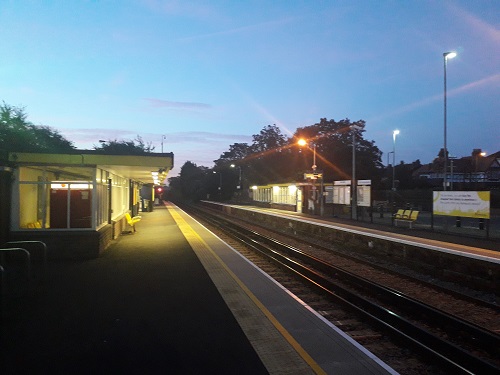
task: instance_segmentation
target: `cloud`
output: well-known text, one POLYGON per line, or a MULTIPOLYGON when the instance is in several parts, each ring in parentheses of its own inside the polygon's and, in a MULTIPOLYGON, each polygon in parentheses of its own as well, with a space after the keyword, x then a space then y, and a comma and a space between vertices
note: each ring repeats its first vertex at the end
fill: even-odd
POLYGON ((453 11, 467 23, 473 28, 471 29, 478 31, 482 35, 488 38, 493 42, 500 43, 500 31, 494 26, 489 24, 483 20, 473 14, 458 6, 454 4, 448 3, 448 7, 453 11))
POLYGON ((138 135, 136 131, 132 131, 111 129, 81 129, 59 128, 58 126, 57 130, 68 140, 74 143, 77 148, 82 149, 93 149, 93 145, 99 145, 99 140, 134 140, 138 135))
MULTIPOLYGON (((419 108, 426 106, 435 102, 443 101, 443 93, 439 93, 434 95, 406 105, 389 112, 383 113, 368 119, 367 122, 372 123, 376 123, 391 117, 417 110, 419 108)), ((495 74, 463 85, 453 89, 448 89, 447 93, 448 97, 455 96, 474 89, 492 84, 495 84, 500 81, 500 74, 495 74)))
POLYGON ((289 17, 285 18, 261 23, 238 27, 230 29, 209 33, 190 36, 188 37, 180 38, 179 41, 190 41, 207 38, 236 34, 248 32, 261 32, 269 28, 273 28, 276 26, 280 26, 292 22, 298 18, 294 17, 289 17))
POLYGON ((92 149, 96 146, 99 146, 99 140, 109 140, 128 141, 133 140, 140 136, 146 144, 150 144, 155 147, 154 152, 161 152, 162 148, 162 140, 164 152, 174 152, 174 169, 169 173, 169 177, 176 176, 186 161, 190 161, 200 166, 212 167, 214 160, 218 159, 224 152, 229 150, 229 146, 235 143, 246 143, 251 144, 252 140, 252 136, 239 134, 228 134, 199 131, 173 132, 174 133, 165 132, 161 134, 149 133, 139 133, 135 131, 112 129, 102 129, 98 128, 88 129, 79 129, 57 128, 58 131, 68 140, 72 142, 79 149, 92 149))
POLYGON ((150 107, 155 108, 165 108, 188 109, 208 109, 213 107, 208 104, 203 103, 189 102, 180 102, 170 101, 153 98, 144 98, 144 100, 148 102, 150 107))
POLYGON ((141 3, 152 11, 156 13, 164 14, 168 16, 182 16, 203 19, 210 19, 216 16, 217 14, 211 6, 200 2, 196 3, 178 0, 142 0, 141 3))

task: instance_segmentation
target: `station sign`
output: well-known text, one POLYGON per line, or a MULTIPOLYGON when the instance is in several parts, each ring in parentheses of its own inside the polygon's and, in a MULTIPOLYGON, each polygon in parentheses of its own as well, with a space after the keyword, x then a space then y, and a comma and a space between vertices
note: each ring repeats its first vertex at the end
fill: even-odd
POLYGON ((340 180, 338 181, 334 181, 334 185, 339 186, 350 186, 351 184, 351 180, 340 180))
POLYGON ((304 178, 305 180, 310 179, 312 180, 321 179, 323 178, 323 174, 322 171, 312 171, 304 173, 304 178))

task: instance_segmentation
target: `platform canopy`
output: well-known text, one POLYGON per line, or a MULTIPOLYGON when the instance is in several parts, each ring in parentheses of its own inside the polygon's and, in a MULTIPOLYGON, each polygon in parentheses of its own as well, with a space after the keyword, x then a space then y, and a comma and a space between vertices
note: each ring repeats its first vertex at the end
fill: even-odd
POLYGON ((96 167, 101 168, 122 176, 145 184, 155 184, 154 175, 157 174, 160 178, 160 182, 164 181, 168 173, 173 167, 173 163, 174 157, 173 153, 153 153, 138 155, 113 155, 98 153, 87 150, 75 150, 74 153, 55 154, 45 153, 28 153, 10 152, 8 159, 10 164, 17 165, 34 165, 45 166, 49 168, 52 166, 60 170, 75 167, 96 167))

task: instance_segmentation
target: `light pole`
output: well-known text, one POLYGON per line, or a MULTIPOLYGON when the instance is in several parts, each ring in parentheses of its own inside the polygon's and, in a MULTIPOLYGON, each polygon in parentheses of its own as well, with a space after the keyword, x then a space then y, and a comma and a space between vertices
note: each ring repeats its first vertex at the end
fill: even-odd
POLYGON ((166 138, 166 136, 164 135, 162 135, 161 146, 161 151, 163 154, 163 142, 166 138))
POLYGON ((389 157, 391 156, 389 155, 393 153, 393 151, 391 151, 387 153, 387 167, 389 166, 390 162, 389 157))
MULTIPOLYGON (((320 193, 318 195, 315 189, 315 180, 317 177, 316 171, 317 167, 316 162, 316 144, 312 142, 313 148, 313 162, 312 169, 314 177, 313 181, 314 197, 314 201, 317 201, 318 197, 320 200, 320 216, 323 216, 324 211, 323 196, 323 183, 322 170, 321 172, 320 170, 321 174, 320 193)), ((305 146, 309 143, 307 141, 301 138, 298 141, 299 146, 305 146)))
POLYGON ((239 177, 237 189, 241 189, 242 175, 241 166, 236 166, 235 164, 231 164, 230 167, 233 168, 237 167, 239 170, 239 177))
POLYGON ((447 147, 447 60, 456 57, 458 53, 451 51, 453 52, 447 52, 443 53, 444 65, 444 150, 443 148, 444 156, 444 169, 443 190, 446 191, 447 189, 447 166, 448 162, 447 147))
MULTIPOLYGON (((316 145, 317 144, 313 143, 313 163, 312 167, 311 167, 313 171, 315 171, 317 167, 316 164, 316 145)), ((301 146, 303 146, 307 145, 307 141, 301 138, 301 139, 298 140, 298 144, 301 146)))
POLYGON ((222 196, 222 174, 221 172, 213 171, 214 174, 219 174, 219 185, 218 189, 219 193, 219 197, 221 200, 222 196))
POLYGON ((352 170, 351 193, 351 213, 352 219, 357 220, 357 195, 356 174, 356 163, 355 159, 356 139, 356 131, 363 129, 359 126, 355 125, 351 125, 350 128, 352 131, 352 170))
POLYGON ((392 190, 394 191, 396 190, 395 185, 395 154, 396 154, 395 150, 396 140, 396 136, 400 133, 399 130, 394 130, 393 133, 393 168, 392 173, 393 171, 392 182, 392 190))

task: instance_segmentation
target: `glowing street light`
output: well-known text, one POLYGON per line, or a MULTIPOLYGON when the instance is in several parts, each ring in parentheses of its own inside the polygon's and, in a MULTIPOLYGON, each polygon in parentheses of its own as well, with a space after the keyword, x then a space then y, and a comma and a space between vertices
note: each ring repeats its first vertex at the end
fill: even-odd
POLYGON ((235 164, 231 164, 230 166, 231 168, 235 168, 237 167, 239 170, 239 180, 238 184, 237 189, 241 189, 242 177, 242 173, 241 166, 237 166, 235 164))
POLYGON ((392 171, 393 169, 392 184, 392 190, 394 191, 396 190, 395 185, 395 165, 396 143, 396 136, 400 134, 399 130, 394 130, 393 133, 393 166, 392 171))
POLYGON ((446 191, 447 189, 447 166, 448 162, 447 141, 447 60, 453 58, 457 56, 456 52, 450 51, 452 52, 447 52, 443 53, 444 65, 444 150, 443 148, 444 155, 444 169, 443 190, 446 191))
MULTIPOLYGON (((316 188, 315 186, 316 172, 317 167, 316 162, 316 145, 313 141, 312 143, 313 147, 313 164, 311 168, 315 179, 313 181, 314 197, 314 201, 317 201, 318 198, 316 188)), ((323 178, 321 175, 320 179, 321 183, 320 184, 320 193, 319 197, 320 201, 320 216, 323 216, 324 212, 323 191, 323 178)), ((304 146, 308 145, 308 142, 304 139, 300 138, 297 142, 299 146, 304 146)))
MULTIPOLYGON (((312 169, 314 172, 317 168, 316 163, 316 145, 317 144, 313 143, 313 162, 312 169)), ((305 146, 309 143, 307 141, 301 138, 302 139, 299 139, 297 143, 298 143, 299 146, 305 146)))

